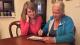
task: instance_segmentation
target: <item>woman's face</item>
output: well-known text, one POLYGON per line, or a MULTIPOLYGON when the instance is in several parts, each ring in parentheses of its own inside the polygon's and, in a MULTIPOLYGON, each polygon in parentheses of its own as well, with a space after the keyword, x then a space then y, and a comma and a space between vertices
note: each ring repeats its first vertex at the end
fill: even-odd
POLYGON ((60 8, 60 5, 54 5, 52 8, 52 12, 54 17, 56 18, 60 18, 62 14, 62 12, 60 8))
POLYGON ((31 10, 32 9, 27 8, 27 14, 30 18, 34 19, 32 18, 35 18, 36 14, 35 15, 35 11, 31 10))

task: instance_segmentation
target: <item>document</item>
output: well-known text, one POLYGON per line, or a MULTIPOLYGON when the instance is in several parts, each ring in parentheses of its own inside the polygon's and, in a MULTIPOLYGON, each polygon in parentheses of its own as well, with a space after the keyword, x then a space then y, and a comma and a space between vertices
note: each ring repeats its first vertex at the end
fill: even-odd
POLYGON ((35 40, 42 40, 42 37, 36 36, 31 36, 26 39, 35 40))

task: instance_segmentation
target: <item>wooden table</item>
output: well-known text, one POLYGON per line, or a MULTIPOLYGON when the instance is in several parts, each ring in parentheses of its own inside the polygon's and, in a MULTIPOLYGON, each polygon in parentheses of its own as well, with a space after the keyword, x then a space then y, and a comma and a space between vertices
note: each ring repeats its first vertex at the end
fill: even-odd
POLYGON ((24 37, 17 37, 13 38, 1 39, 0 41, 0 45, 67 45, 65 44, 48 44, 41 41, 39 41, 27 40, 26 36, 22 36, 24 37))

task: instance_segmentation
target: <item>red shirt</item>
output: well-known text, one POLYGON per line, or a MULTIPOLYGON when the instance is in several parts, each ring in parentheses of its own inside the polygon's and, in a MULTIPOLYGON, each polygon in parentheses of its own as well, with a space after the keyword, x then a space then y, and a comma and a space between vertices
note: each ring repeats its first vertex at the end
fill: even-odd
POLYGON ((33 34, 37 35, 38 31, 41 29, 42 21, 42 17, 41 16, 37 16, 36 21, 36 23, 34 24, 30 24, 29 22, 25 22, 25 24, 21 17, 20 21, 20 25, 21 31, 21 35, 27 35, 28 33, 29 28, 30 28, 30 30, 33 34), (29 27, 29 26, 30 26, 31 27, 29 27))

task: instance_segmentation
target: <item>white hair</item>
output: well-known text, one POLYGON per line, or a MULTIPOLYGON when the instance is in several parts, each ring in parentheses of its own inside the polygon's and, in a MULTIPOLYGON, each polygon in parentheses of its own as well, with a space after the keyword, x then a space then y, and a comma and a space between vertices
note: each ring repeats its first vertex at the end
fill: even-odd
POLYGON ((53 8, 55 4, 56 5, 59 5, 62 12, 63 14, 64 12, 65 6, 63 2, 62 1, 58 1, 54 3, 53 4, 53 8))

